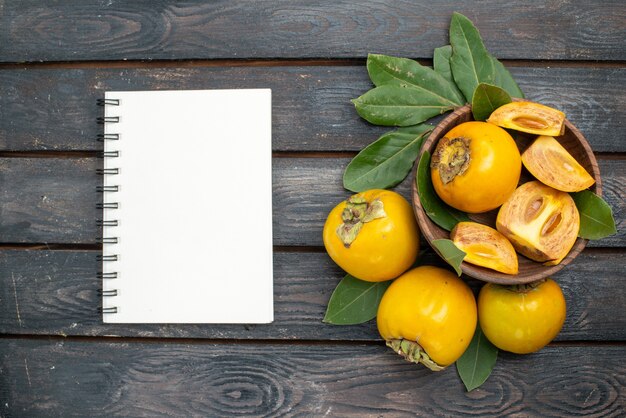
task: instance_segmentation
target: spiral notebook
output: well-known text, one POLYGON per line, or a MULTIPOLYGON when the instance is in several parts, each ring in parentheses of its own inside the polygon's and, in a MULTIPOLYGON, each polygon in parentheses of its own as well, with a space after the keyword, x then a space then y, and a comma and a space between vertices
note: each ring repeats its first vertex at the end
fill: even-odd
POLYGON ((107 92, 99 102, 104 108, 104 117, 99 119, 105 130, 99 137, 104 143, 103 185, 98 188, 102 193, 103 217, 99 222, 103 230, 102 269, 98 276, 102 279, 102 318, 105 323, 267 323, 273 321, 271 122, 271 91, 267 89, 236 90, 140 91, 107 92))

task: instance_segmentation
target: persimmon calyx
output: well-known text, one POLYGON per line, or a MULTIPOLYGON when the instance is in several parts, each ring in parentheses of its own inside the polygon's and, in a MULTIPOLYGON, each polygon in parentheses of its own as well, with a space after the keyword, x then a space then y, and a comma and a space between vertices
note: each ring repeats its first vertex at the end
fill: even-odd
POLYGON ((507 290, 517 293, 522 293, 526 294, 535 289, 540 285, 547 281, 546 280, 545 278, 534 282, 522 284, 511 285, 507 286, 507 290))
POLYGON ((458 137, 452 138, 444 137, 438 143, 432 158, 431 165, 431 169, 438 169, 441 180, 443 184, 448 184, 457 176, 461 175, 467 171, 470 161, 470 139, 462 137, 458 137))
POLYGON ((386 345, 394 350, 397 354, 401 356, 406 360, 410 362, 419 364, 420 363, 424 365, 433 371, 442 371, 445 367, 441 366, 434 362, 417 342, 404 339, 393 339, 386 341, 386 345))
POLYGON ((376 199, 369 203, 362 197, 354 195, 347 200, 345 208, 342 213, 342 217, 343 223, 337 228, 336 232, 346 248, 349 248, 352 243, 357 237, 361 229, 365 223, 370 222, 376 219, 383 218, 387 216, 385 212, 383 203, 380 199, 376 199))

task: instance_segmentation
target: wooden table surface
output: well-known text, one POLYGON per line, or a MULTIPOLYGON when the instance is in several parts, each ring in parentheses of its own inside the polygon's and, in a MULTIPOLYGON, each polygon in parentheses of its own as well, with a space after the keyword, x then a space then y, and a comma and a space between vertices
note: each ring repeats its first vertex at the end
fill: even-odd
MULTIPOLYGON (((626 112, 626 8, 623 1, 519 1, 505 5, 498 1, 341 1, 202 2, 89 0, 73 1, 0 1, 0 415, 4 417, 97 416, 394 416, 411 415, 622 416, 626 415, 626 143, 624 135, 626 112), (558 339, 537 354, 521 356, 502 353, 490 379, 479 389, 467 394, 453 366, 438 374, 404 362, 381 343, 374 323, 344 327, 321 324, 329 296, 343 274, 322 250, 321 229, 329 209, 350 194, 341 187, 342 172, 350 158, 388 129, 372 126, 360 119, 349 101, 371 88, 364 64, 368 51, 413 58, 430 66, 434 48, 447 44, 447 31, 452 11, 464 13, 479 27, 488 49, 505 63, 529 98, 562 109, 584 133, 595 151, 602 175, 605 198, 613 208, 619 234, 593 243, 569 266, 554 277, 563 288, 568 304, 567 320, 558 339), (96 255, 100 254, 96 185, 100 184, 96 117, 103 111, 94 104, 106 90, 238 88, 268 87, 273 90, 273 163, 275 323, 268 325, 107 325, 100 320, 96 255)), ((408 198, 410 179, 397 188, 408 198)), ((475 291, 482 284, 468 279, 475 291)))

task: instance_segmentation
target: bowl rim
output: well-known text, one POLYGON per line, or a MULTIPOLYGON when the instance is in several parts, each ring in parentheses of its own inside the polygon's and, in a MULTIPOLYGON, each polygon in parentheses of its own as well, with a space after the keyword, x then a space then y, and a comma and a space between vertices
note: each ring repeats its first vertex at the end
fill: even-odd
MULTIPOLYGON (((487 282, 512 285, 529 283, 543 279, 558 272, 579 255, 586 246, 588 240, 578 237, 566 257, 559 264, 552 266, 544 266, 545 268, 526 277, 520 277, 495 271, 487 268, 474 265, 464 261, 460 264, 463 273, 471 277, 487 282)), ((424 225, 434 226, 445 231, 433 222, 426 214, 421 204, 417 191, 416 175, 418 163, 425 150, 432 148, 437 139, 450 129, 448 125, 455 120, 464 115, 471 112, 471 105, 467 104, 458 108, 436 125, 421 146, 419 154, 414 164, 412 175, 412 202, 413 210, 422 234, 436 253, 441 257, 439 253, 432 245, 432 241, 436 239, 424 225)), ((579 141, 585 152, 588 156, 592 167, 591 174, 596 182, 591 188, 597 195, 602 196, 602 186, 600 173, 596 158, 588 142, 584 136, 569 120, 565 119, 565 125, 579 141)), ((518 253, 518 257, 525 257, 518 253)))

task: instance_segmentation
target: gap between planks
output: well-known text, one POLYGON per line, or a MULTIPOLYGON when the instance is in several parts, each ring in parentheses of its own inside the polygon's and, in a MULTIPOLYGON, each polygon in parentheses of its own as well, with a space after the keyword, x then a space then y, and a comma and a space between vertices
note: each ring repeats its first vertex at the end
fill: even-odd
MULTIPOLYGON (((355 57, 351 58, 313 58, 303 59, 295 58, 291 59, 279 58, 253 59, 193 59, 171 60, 105 60, 83 61, 44 61, 8 62, 0 63, 0 70, 6 69, 10 70, 32 68, 59 69, 83 69, 148 68, 187 68, 210 67, 261 67, 326 66, 365 66, 366 58, 362 57, 355 57)), ((621 68, 626 67, 626 61, 563 60, 525 60, 499 60, 509 67, 518 67, 522 66, 571 68, 582 67, 607 68, 621 68)), ((432 66, 432 58, 411 58, 423 65, 432 66)))
MULTIPOLYGON (((100 343, 106 342, 111 343, 143 343, 181 345, 246 345, 250 346, 263 345, 324 346, 385 346, 385 342, 381 340, 336 340, 286 339, 228 339, 161 337, 120 337, 112 335, 98 336, 77 336, 26 334, 0 334, 0 339, 28 340, 59 341, 74 341, 100 343)), ((569 341, 553 341, 547 346, 556 347, 563 347, 626 346, 626 341, 598 341, 573 340, 569 341)))
MULTIPOLYGON (((98 243, 0 243, 0 251, 13 251, 17 250, 28 251, 89 251, 98 252, 102 251, 102 244, 98 243)), ((279 253, 324 253, 326 249, 322 246, 283 246, 275 245, 272 252, 279 253)), ((625 254, 626 248, 618 247, 586 247, 584 251, 588 253, 617 254, 625 254)))
MULTIPOLYGON (((98 252, 102 251, 102 243, 0 243, 0 251, 16 250, 29 251, 91 251, 98 252)), ((320 246, 273 246, 273 252, 280 253, 321 253, 325 251, 324 247, 320 246)))
MULTIPOLYGON (((61 159, 82 158, 96 158, 101 157, 101 151, 89 150, 0 150, 0 158, 57 158, 61 159)), ((358 152, 354 151, 272 151, 272 158, 353 158, 358 152)), ((626 158, 626 151, 623 156, 626 158)))
MULTIPOLYGON (((14 151, 4 150, 0 150, 0 158, 56 158, 61 159, 84 158, 97 158, 101 155, 101 151, 85 150, 69 150, 65 151, 59 150, 35 150, 31 151, 25 150, 18 150, 14 151)), ((358 151, 272 151, 272 158, 352 158, 358 154, 358 151)), ((595 152, 594 154, 598 159, 611 160, 626 160, 626 152, 595 152)))

